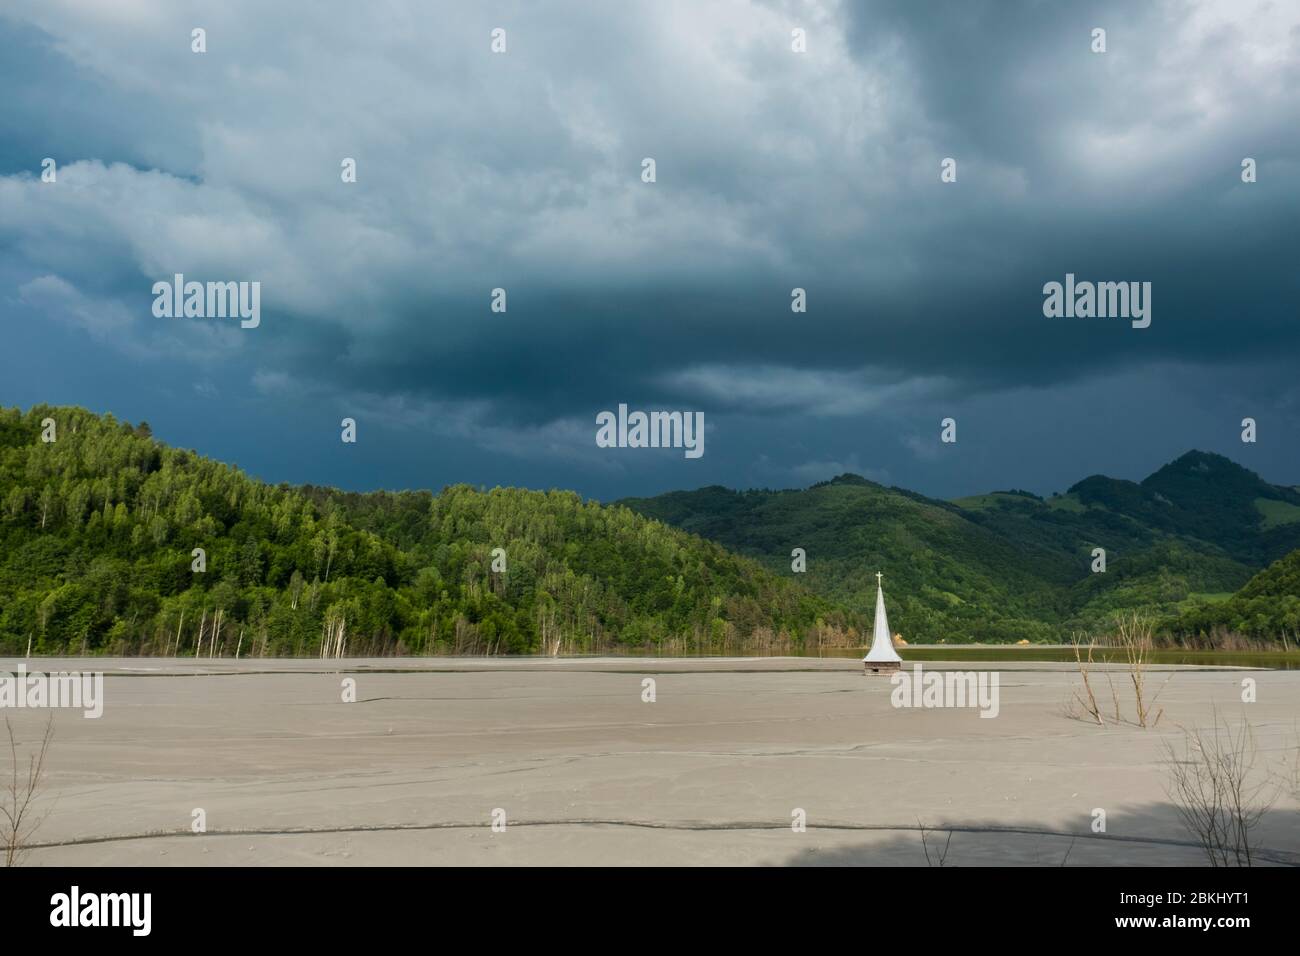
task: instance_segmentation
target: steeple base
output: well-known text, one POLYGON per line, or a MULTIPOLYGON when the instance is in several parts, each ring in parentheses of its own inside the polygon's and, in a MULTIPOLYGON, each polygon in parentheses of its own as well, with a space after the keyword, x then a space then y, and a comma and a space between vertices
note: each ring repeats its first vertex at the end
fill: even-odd
POLYGON ((891 675, 901 670, 901 662, 897 661, 864 661, 864 673, 866 676, 891 675))

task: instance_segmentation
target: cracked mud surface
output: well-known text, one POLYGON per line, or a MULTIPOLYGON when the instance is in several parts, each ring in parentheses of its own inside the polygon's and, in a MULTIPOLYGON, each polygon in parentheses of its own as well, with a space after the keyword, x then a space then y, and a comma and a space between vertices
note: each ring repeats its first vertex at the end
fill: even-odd
MULTIPOLYGON (((48 813, 26 865, 161 864, 165 865, 696 864, 810 865, 844 863, 924 865, 919 828, 953 832, 948 865, 1201 864, 1202 858, 1164 792, 1167 769, 1162 740, 1181 740, 1180 726, 1207 726, 1215 715, 1252 721, 1263 767, 1289 773, 1300 741, 1300 672, 1152 668, 1164 715, 1155 730, 1092 725, 1064 717, 1063 706, 1078 678, 1063 665, 1001 665, 1001 713, 983 720, 974 709, 895 709, 887 679, 862 677, 855 660, 786 659, 634 660, 630 659, 366 661, 31 661, 30 671, 97 667, 105 671, 105 715, 96 721, 58 710, 41 808, 48 813), (1240 703, 1242 676, 1258 681, 1258 702, 1240 703), (807 812, 807 832, 794 833, 789 823, 796 807, 807 812), (356 703, 341 702, 341 680, 356 678, 356 703), (193 809, 205 810, 207 833, 190 832, 193 809), (655 678, 657 702, 643 703, 641 680, 655 678), (1092 832, 1093 809, 1106 809, 1106 834, 1092 832), (506 811, 505 832, 489 827, 496 808, 506 811)), ((1282 795, 1259 833, 1266 863, 1300 863, 1300 818, 1293 795, 1282 795)), ((41 733, 45 712, 8 711, 20 741, 41 733)))

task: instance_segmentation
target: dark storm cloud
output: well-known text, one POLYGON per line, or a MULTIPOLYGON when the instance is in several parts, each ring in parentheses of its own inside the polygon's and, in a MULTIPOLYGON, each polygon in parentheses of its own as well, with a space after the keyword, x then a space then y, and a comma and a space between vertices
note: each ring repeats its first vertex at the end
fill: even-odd
MULTIPOLYGON (((1007 3, 472 5, 436 11, 412 4, 317 4, 309 8, 22 2, 0 25, 14 97, 0 111, 8 146, 0 154, 0 307, 23 354, 58 343, 69 371, 112 354, 168 387, 238 395, 253 408, 365 408, 399 426, 423 428, 488 463, 506 455, 538 461, 524 481, 570 483, 590 467, 593 414, 620 402, 701 407, 711 415, 711 457, 686 478, 660 470, 655 481, 792 482, 845 463, 940 487, 926 456, 937 416, 963 408, 1010 420, 1030 400, 1044 428, 1069 416, 1085 396, 1152 401, 1142 382, 1166 382, 1170 410, 1183 406, 1199 367, 1230 366, 1264 396, 1279 361, 1295 356, 1300 150, 1295 92, 1300 75, 1300 14, 1284 5, 1007 3), (171 275, 262 281, 264 322, 255 334, 151 319, 149 285, 171 275), (1043 318, 1041 286, 1069 272, 1082 279, 1152 281, 1153 324, 1043 318), (61 160, 58 187, 38 182, 40 156, 61 160), (506 26, 510 52, 490 55, 488 31, 506 26), (189 53, 190 28, 207 27, 209 53, 189 53), (790 27, 808 29, 808 54, 790 53, 790 27), (339 160, 357 158, 359 183, 340 184, 339 160), (1260 182, 1240 183, 1241 157, 1258 159, 1260 182), (790 288, 807 289, 809 313, 790 313, 790 288), (958 183, 939 183, 939 161, 957 159, 958 183), (507 289, 508 313, 487 310, 492 288, 507 289), (1108 29, 1108 52, 1089 52, 1094 26, 1108 29), (642 157, 656 158, 658 183, 639 181, 642 157)), ((1132 438, 1119 460, 1132 468, 1151 443, 1132 438)), ((103 401, 146 404, 125 384, 103 401)), ((633 479, 619 462, 601 494, 633 479)))

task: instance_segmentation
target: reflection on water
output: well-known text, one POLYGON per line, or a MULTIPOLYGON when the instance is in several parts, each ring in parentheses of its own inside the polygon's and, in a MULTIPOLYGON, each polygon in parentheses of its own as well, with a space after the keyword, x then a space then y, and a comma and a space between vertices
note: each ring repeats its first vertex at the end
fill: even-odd
MULTIPOLYGON (((898 651, 905 661, 947 661, 1006 662, 1022 661, 1075 662, 1074 649, 1067 646, 1024 646, 956 645, 938 646, 901 646, 898 651)), ((1287 670, 1300 668, 1300 651, 1278 651, 1252 652, 1158 649, 1151 652, 1150 662, 1157 664, 1252 667, 1287 670)), ((1093 652, 1094 662, 1124 662, 1124 651, 1117 647, 1096 647, 1093 652)), ((828 649, 815 656, 859 658, 866 652, 866 648, 856 649, 828 649)))

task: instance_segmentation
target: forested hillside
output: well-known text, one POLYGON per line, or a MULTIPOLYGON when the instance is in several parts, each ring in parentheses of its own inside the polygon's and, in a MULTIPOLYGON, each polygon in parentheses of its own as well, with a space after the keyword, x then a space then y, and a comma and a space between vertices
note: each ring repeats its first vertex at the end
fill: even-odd
POLYGON ((568 652, 765 653, 860 645, 870 624, 877 570, 884 571, 891 623, 911 641, 1061 641, 1074 632, 1104 633, 1116 611, 1140 609, 1161 619, 1166 633, 1191 639, 1224 630, 1273 641, 1300 631, 1300 550, 1300 503, 1296 489, 1271 485, 1222 457, 1190 452, 1139 484, 1094 476, 1049 499, 1014 490, 943 502, 848 475, 801 490, 736 492, 717 486, 606 506, 568 492, 470 488, 358 494, 311 486, 266 485, 232 467, 155 441, 146 425, 131 425, 74 408, 35 407, 29 412, 0 408, 0 652, 291 655, 568 652), (1092 551, 1106 548, 1106 573, 1092 573, 1092 551), (806 572, 790 567, 796 547, 806 553, 806 572))
MULTIPOLYGON (((1242 587, 1268 562, 1300 546, 1300 496, 1294 488, 1272 485, 1222 456, 1191 451, 1139 483, 1094 476, 1047 500, 1017 489, 944 502, 847 474, 804 490, 734 492, 718 486, 623 501, 634 510, 714 540, 787 574, 793 546, 807 550, 807 587, 863 614, 870 610, 875 594, 874 570, 885 570, 891 624, 913 642, 1064 640, 1074 633, 1105 634, 1118 612, 1140 611, 1167 623, 1169 633, 1194 633, 1198 622, 1219 623, 1215 615, 1179 618, 1186 611, 1210 608, 1242 587), (1105 572, 1094 572, 1095 549, 1105 550, 1105 572)), ((1285 606, 1261 600, 1252 605, 1251 636, 1280 641, 1283 617, 1263 615, 1265 608, 1285 606)), ((1243 619, 1224 608, 1232 622, 1243 619)))
POLYGON ((0 653, 95 653, 315 655, 326 645, 348 654, 581 652, 619 650, 733 653, 776 651, 818 644, 859 643, 856 617, 726 549, 628 511, 584 500, 571 492, 451 487, 441 492, 347 494, 323 488, 266 485, 229 466, 154 441, 147 425, 131 425, 79 409, 38 406, 27 412, 0 408, 0 653), (54 420, 54 442, 42 441, 44 419, 54 420), (205 570, 195 571, 194 548, 205 551, 205 570))
POLYGON ((1280 635, 1291 647, 1300 646, 1300 550, 1296 550, 1277 561, 1250 579, 1242 589, 1226 600, 1210 602, 1195 602, 1167 625, 1170 630, 1184 638, 1194 638, 1220 631, 1260 639, 1277 640, 1280 635))
POLYGON ((797 576, 815 591, 868 614, 874 606, 877 571, 884 571, 891 626, 910 641, 1042 641, 1059 639, 1056 624, 1063 614, 1064 587, 1071 581, 1066 563, 1053 554, 1034 562, 1007 541, 966 518, 957 507, 884 487, 857 476, 846 475, 804 490, 736 492, 718 486, 623 502, 636 511, 699 534, 756 559, 778 572, 791 573, 791 550, 802 547, 807 555, 807 571, 797 576))

